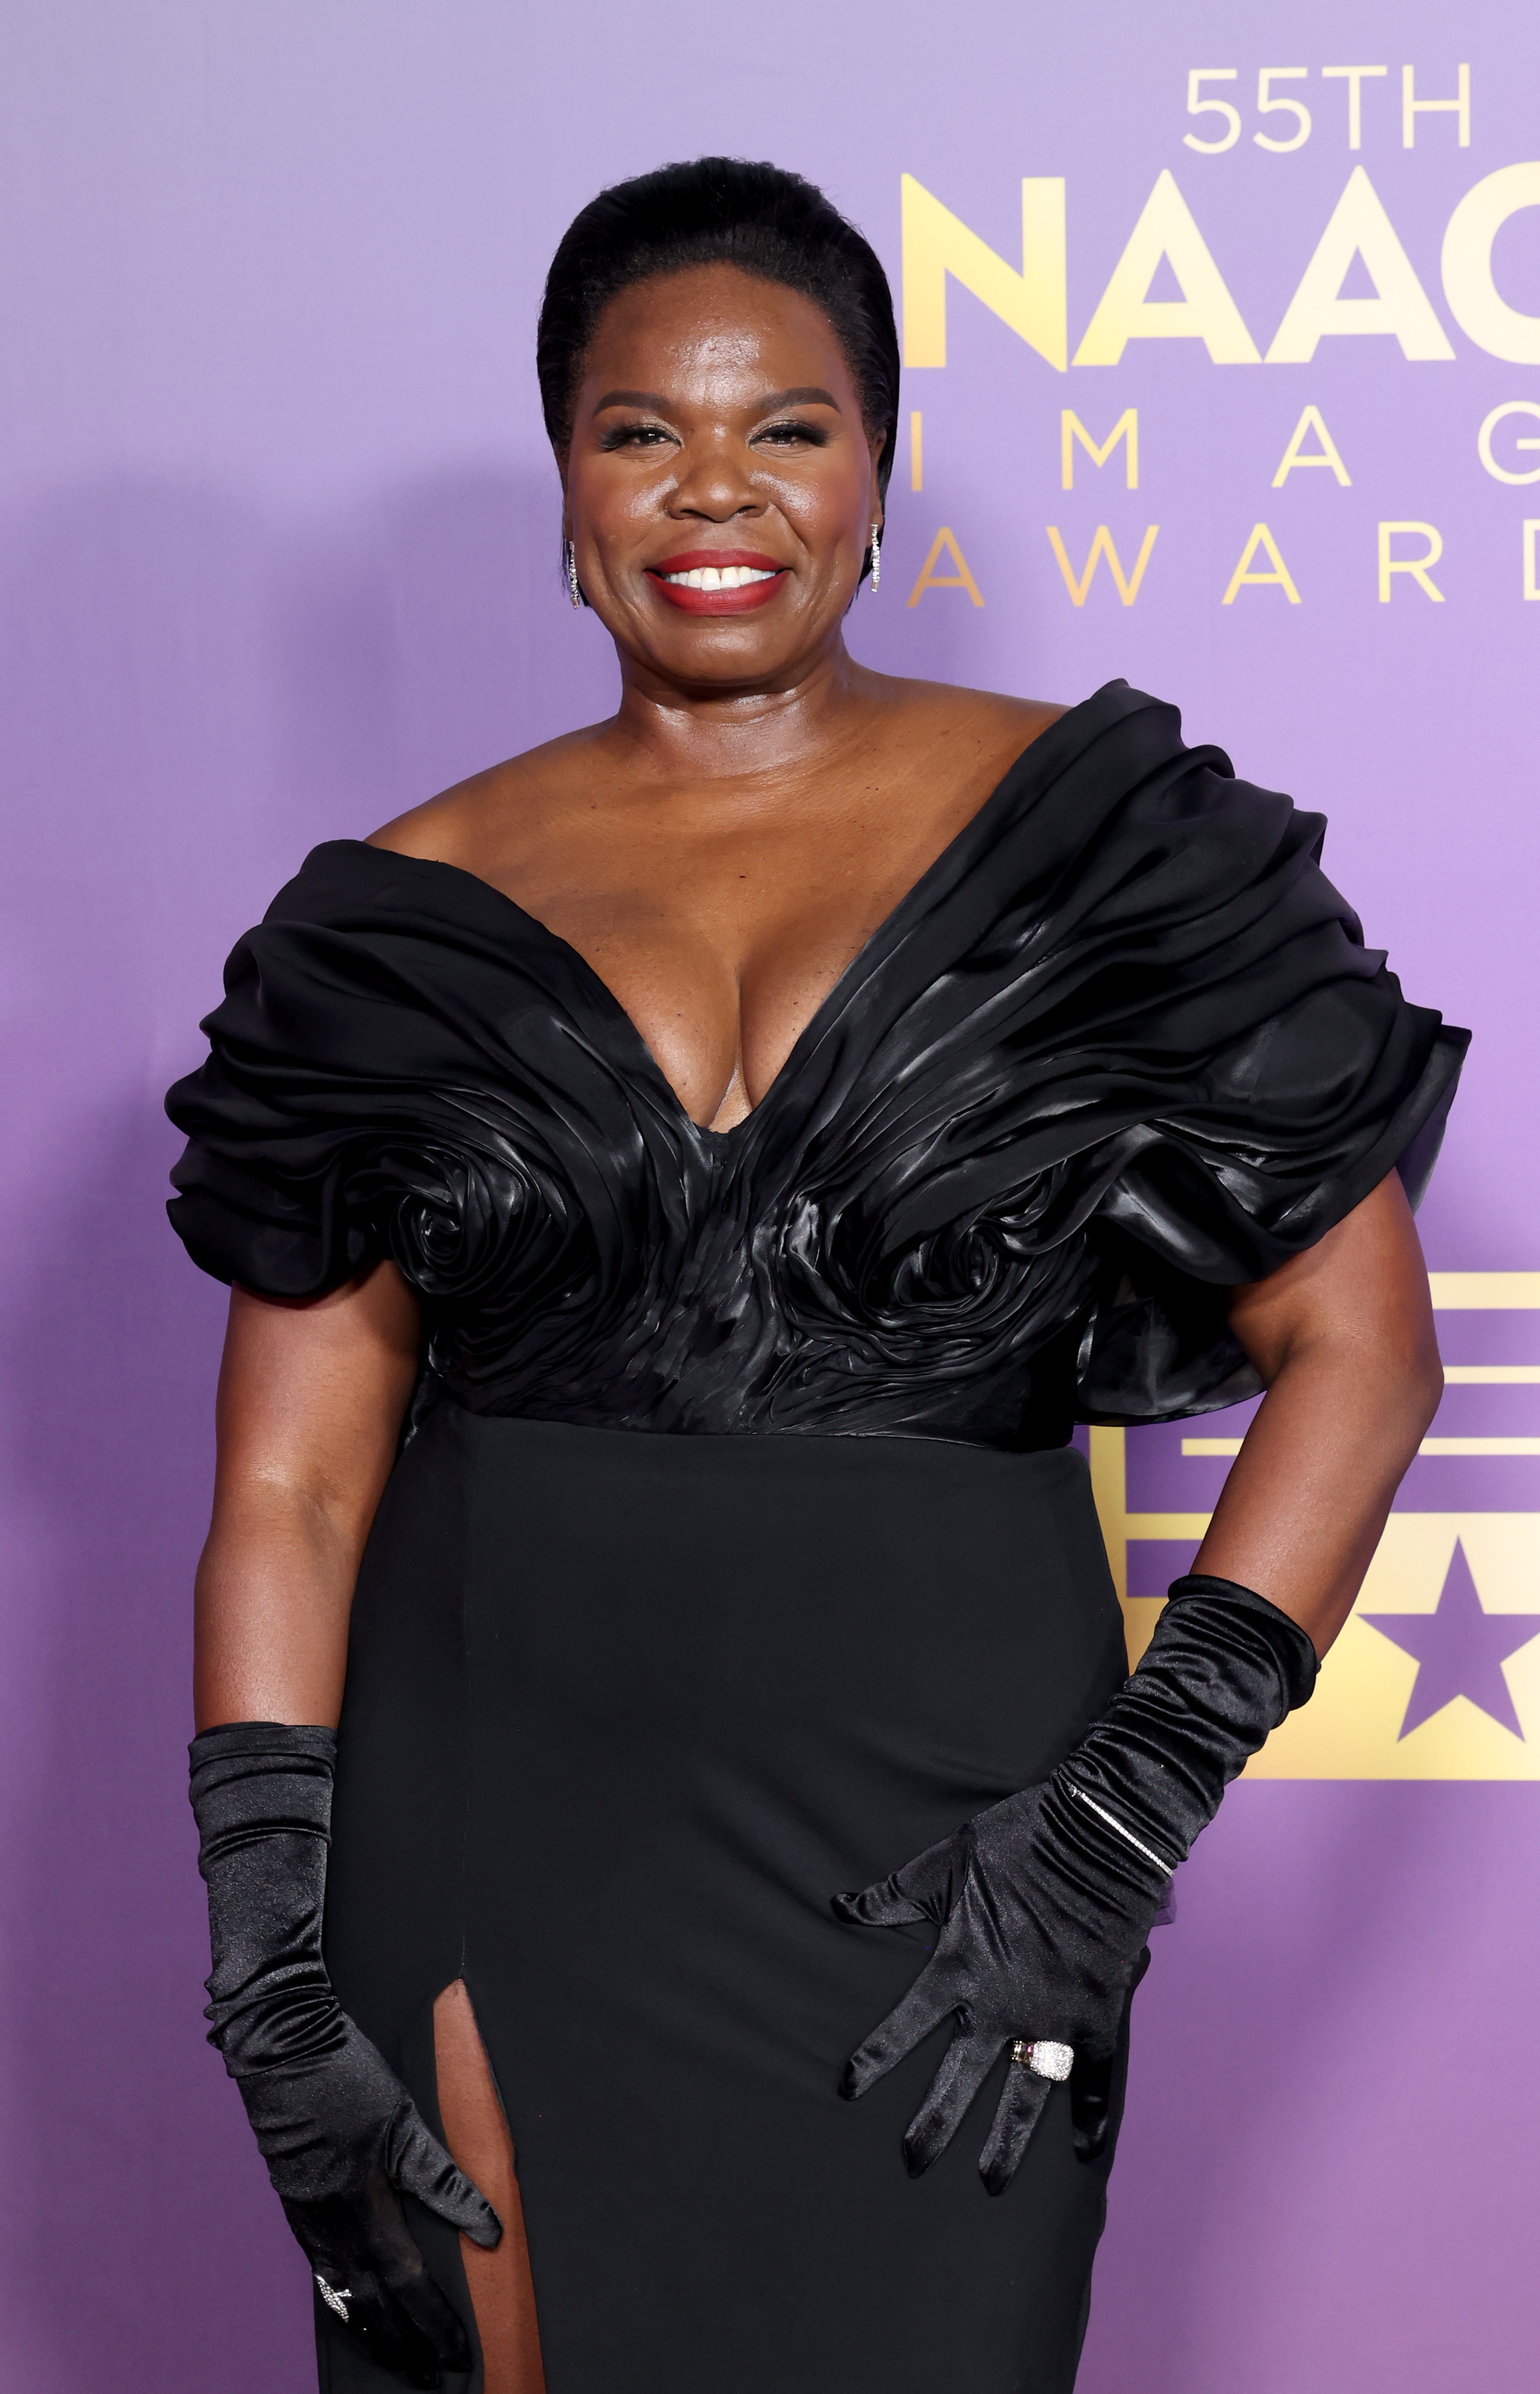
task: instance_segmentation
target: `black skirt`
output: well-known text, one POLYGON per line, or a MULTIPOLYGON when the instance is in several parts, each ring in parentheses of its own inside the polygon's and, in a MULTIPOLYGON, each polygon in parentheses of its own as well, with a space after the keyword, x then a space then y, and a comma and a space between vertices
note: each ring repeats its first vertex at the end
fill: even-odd
MULTIPOLYGON (((828 1899, 881 1876, 998 1799, 1046 1776, 1096 1718, 1125 1674, 1122 1626, 1081 1457, 1070 1448, 1018 1454, 940 1440, 798 1435, 654 1436, 475 1415, 444 1401, 405 1450, 379 1510, 354 1602, 325 1936, 337 1993, 435 2119, 430 2005, 443 1984, 466 1979, 513 2134, 550 2394, 1063 2394, 1074 2378, 1112 2154, 1089 2167, 1073 2153, 1067 2090, 1056 2089, 1024 2166, 1002 2199, 986 2197, 975 2170, 1005 2061, 938 2166, 911 2182, 899 2146, 945 2045, 938 2034, 855 2106, 836 2093, 845 2056, 911 1985, 928 1953, 924 1935, 841 1927, 828 1899)), ((332 2394, 388 2383, 321 2310, 321 2385, 332 2394)), ((414 2207, 428 2265, 470 2320, 455 2238, 414 2207)))

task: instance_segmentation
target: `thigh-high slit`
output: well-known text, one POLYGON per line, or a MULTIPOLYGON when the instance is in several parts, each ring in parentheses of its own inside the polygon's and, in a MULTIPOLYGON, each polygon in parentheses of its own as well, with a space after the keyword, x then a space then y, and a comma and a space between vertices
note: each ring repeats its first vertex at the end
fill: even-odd
MULTIPOLYGON (((968 2317, 969 2394, 1065 2394, 1074 2374, 1109 2167, 1075 2159, 1066 2096, 1055 2094, 1026 2164, 1004 2199, 984 2195, 975 2167, 996 2084, 927 2178, 906 2177, 899 2140, 937 2061, 934 2039, 856 2107, 836 2095, 843 2057, 908 1986, 926 1956, 919 1936, 842 1928, 828 1910, 834 1891, 872 1881, 1002 1796, 1044 1776, 1099 1713, 1126 1670, 1118 1613, 1081 1458, 1071 1449, 1016 1454, 926 1440, 644 1435, 475 1415, 445 1402, 407 1447, 383 1501, 358 1587, 341 1737, 326 1946, 340 1997, 413 2082, 412 2030, 447 1983, 464 1978, 513 2136, 548 2394, 926 2394, 950 2369, 957 2316, 968 2317)), ((423 2220, 424 2250, 453 2300, 469 2299, 456 2238, 423 2220)))

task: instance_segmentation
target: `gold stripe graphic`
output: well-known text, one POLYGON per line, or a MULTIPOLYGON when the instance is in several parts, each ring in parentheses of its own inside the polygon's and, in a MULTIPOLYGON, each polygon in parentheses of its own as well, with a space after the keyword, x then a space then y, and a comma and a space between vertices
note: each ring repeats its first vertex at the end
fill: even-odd
MULTIPOLYGON (((1460 1694, 1403 1738, 1400 1735, 1415 1683, 1417 1661, 1364 1615, 1433 1612, 1460 1544, 1485 1612, 1540 1615, 1540 1512, 1397 1512, 1390 1517, 1353 1612, 1324 1664, 1313 1702, 1291 1717, 1248 1767, 1248 1777, 1540 1781, 1540 1634, 1501 1664, 1523 1737, 1460 1694)), ((1206 1512, 1129 1512, 1125 1430, 1093 1427, 1088 1434, 1093 1492, 1125 1619, 1130 1662, 1137 1662, 1152 1636, 1165 1597, 1129 1594, 1129 1551, 1147 1542, 1198 1545, 1212 1517, 1206 1512)), ((1540 1271, 1429 1273, 1431 1299, 1439 1311, 1540 1311, 1540 1271)), ((1420 1451, 1427 1456, 1540 1456, 1540 1437, 1428 1438, 1420 1451)), ((1540 1384, 1540 1363, 1466 1363, 1446 1367, 1450 1386, 1528 1387, 1540 1384)), ((1240 1440, 1194 1437, 1181 1441, 1184 1455, 1230 1457, 1239 1451, 1240 1440)))

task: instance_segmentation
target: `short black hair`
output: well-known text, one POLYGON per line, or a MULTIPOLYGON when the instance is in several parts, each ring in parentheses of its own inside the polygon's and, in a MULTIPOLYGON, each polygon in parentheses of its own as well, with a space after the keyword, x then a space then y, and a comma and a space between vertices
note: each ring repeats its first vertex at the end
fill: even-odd
POLYGON ((573 400, 586 353, 604 308, 624 289, 646 279, 704 264, 728 263, 758 279, 794 289, 822 308, 836 334, 858 392, 867 432, 885 435, 877 467, 879 491, 885 498, 896 447, 901 362, 891 293, 884 269, 869 243, 812 182, 768 163, 711 157, 667 165, 602 191, 577 215, 557 248, 546 280, 537 335, 536 362, 546 429, 559 455, 571 444, 573 400))

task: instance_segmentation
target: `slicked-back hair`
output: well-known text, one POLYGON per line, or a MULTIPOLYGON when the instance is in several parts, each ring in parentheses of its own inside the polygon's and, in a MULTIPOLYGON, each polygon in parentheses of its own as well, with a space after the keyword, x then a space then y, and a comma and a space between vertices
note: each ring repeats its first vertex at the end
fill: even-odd
POLYGON ((665 166, 603 191, 579 213, 562 238, 547 275, 537 335, 537 368, 546 430, 563 459, 572 437, 573 402, 586 355, 603 310, 621 291, 644 280, 704 264, 730 263, 753 277, 795 290, 822 308, 836 335, 858 392, 867 433, 885 435, 876 472, 885 498, 896 448, 900 359, 890 285, 869 242, 810 181, 770 164, 710 157, 665 166))

